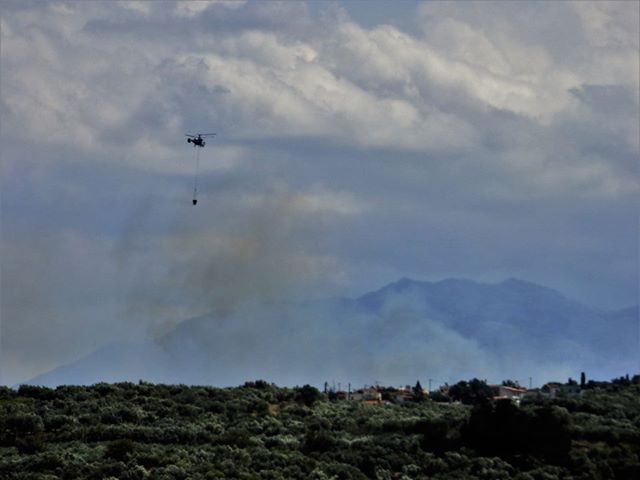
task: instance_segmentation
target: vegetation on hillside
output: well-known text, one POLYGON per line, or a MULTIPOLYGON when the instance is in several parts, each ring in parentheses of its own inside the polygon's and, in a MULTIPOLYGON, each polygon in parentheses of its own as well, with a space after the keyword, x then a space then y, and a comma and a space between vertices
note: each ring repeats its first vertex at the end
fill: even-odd
POLYGON ((449 389, 467 402, 456 402, 440 393, 438 402, 416 395, 414 401, 371 405, 355 401, 333 400, 313 387, 280 388, 259 380, 236 388, 121 383, 49 388, 24 385, 17 390, 0 387, 0 478, 14 479, 95 478, 138 479, 332 479, 442 479, 446 478, 538 480, 559 478, 584 479, 640 479, 640 377, 609 382, 583 384, 580 393, 532 396, 517 405, 508 400, 493 401, 480 381, 461 382, 449 389))

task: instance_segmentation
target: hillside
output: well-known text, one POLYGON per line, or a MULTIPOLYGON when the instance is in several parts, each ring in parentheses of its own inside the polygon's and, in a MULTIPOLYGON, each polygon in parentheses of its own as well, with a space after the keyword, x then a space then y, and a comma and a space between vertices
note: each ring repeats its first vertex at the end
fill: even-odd
POLYGON ((631 381, 620 378, 613 383, 589 383, 581 394, 567 395, 552 399, 531 399, 519 407, 507 401, 466 405, 430 401, 366 405, 354 400, 332 401, 312 387, 280 388, 258 380, 237 388, 188 387, 183 385, 154 385, 146 383, 97 384, 91 387, 67 386, 51 389, 23 385, 18 391, 0 387, 0 477, 8 480, 65 478, 172 479, 213 479, 220 478, 273 479, 474 479, 636 479, 640 474, 640 406, 638 376, 631 381))
POLYGON ((256 376, 285 385, 309 383, 320 385, 327 379, 359 384, 378 380, 390 384, 422 378, 433 378, 440 382, 473 377, 493 379, 516 378, 525 384, 529 377, 565 379, 586 370, 591 378, 605 378, 640 370, 637 307, 610 313, 591 309, 567 298, 555 290, 516 279, 490 284, 458 279, 430 282, 403 279, 355 299, 338 298, 298 303, 285 302, 245 306, 224 317, 206 316, 186 320, 157 341, 134 345, 111 345, 75 362, 32 379, 30 383, 48 385, 69 384, 89 384, 105 380, 147 380, 157 382, 226 385, 236 385, 256 376))

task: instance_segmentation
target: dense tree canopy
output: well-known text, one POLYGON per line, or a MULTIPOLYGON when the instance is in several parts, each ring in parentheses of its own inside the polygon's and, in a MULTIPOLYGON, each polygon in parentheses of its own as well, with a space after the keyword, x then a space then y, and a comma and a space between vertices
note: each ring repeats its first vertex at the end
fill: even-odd
POLYGON ((640 381, 625 379, 614 382, 587 383, 579 394, 560 394, 553 398, 533 395, 518 406, 508 401, 492 402, 480 381, 461 382, 451 388, 452 394, 475 405, 435 402, 427 397, 421 401, 368 405, 355 401, 331 400, 312 386, 282 389, 263 381, 249 382, 238 388, 227 388, 139 383, 99 384, 90 387, 64 386, 52 389, 24 385, 17 390, 0 388, 0 479, 48 479, 59 478, 178 479, 253 478, 274 479, 425 479, 429 478, 510 479, 524 480, 554 478, 593 479, 616 478, 625 479, 640 478, 640 381))
POLYGON ((485 403, 489 403, 493 396, 493 391, 489 385, 485 382, 475 378, 469 381, 461 381, 449 388, 449 396, 454 400, 460 401, 465 404, 472 405, 485 403))

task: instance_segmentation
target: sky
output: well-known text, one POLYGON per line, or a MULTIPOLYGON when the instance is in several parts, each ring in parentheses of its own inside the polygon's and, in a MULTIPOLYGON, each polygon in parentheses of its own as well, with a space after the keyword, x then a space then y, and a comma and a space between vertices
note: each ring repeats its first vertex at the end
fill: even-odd
POLYGON ((640 2, 403 2, 49 1, 4 1, 0 3, 0 152, 1 158, 0 383, 11 384, 71 361, 111 342, 161 335, 186 318, 212 311, 228 312, 247 301, 298 300, 336 295, 357 296, 403 277, 433 281, 453 277, 493 282, 515 277, 549 286, 590 307, 611 310, 638 304, 639 98, 640 2), (216 132, 199 155, 198 206, 191 205, 196 159, 184 133, 216 132))

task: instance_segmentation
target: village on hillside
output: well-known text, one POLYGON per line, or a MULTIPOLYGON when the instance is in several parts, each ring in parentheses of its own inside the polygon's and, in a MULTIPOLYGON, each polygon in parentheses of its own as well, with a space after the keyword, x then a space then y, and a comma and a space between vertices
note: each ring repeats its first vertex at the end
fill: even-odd
MULTIPOLYGON (((361 388, 352 389, 350 382, 345 391, 339 383, 337 387, 325 382, 323 392, 330 401, 353 401, 368 405, 385 404, 401 404, 426 400, 442 403, 466 403, 471 404, 478 403, 484 400, 509 400, 518 406, 523 399, 554 399, 558 397, 581 395, 585 391, 596 387, 600 382, 591 381, 587 382, 583 371, 579 382, 571 378, 565 383, 554 381, 546 383, 538 388, 524 388, 516 381, 506 380, 499 384, 488 384, 486 380, 473 379, 469 381, 461 381, 452 386, 446 383, 433 390, 423 387, 418 380, 414 386, 394 387, 382 386, 378 384, 372 385, 365 385, 361 388)), ((640 376, 636 375, 632 378, 627 375, 615 380, 624 384, 640 383, 640 376)))

